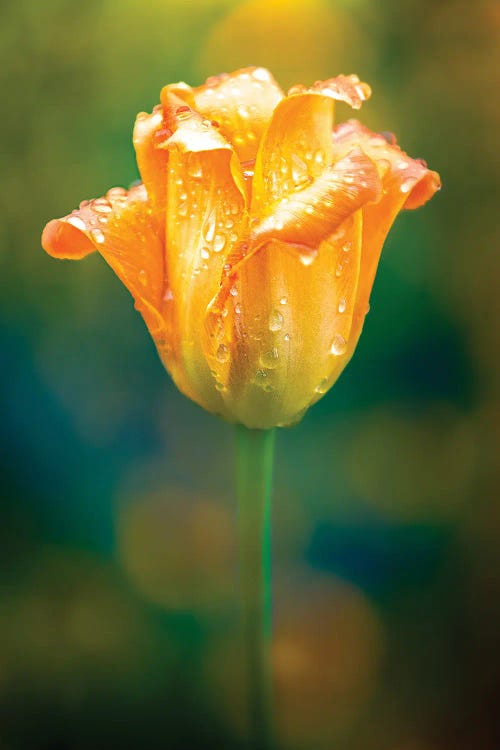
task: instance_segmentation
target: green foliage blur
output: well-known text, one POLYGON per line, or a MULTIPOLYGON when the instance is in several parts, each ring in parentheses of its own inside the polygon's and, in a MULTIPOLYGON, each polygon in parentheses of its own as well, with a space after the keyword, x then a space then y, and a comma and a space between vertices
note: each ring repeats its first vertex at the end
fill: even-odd
POLYGON ((498 298, 499 9, 495 0, 291 0, 150 0, 43 0, 8 0, 0 6, 1 150, 0 233, 1 489, 0 524, 0 750, 102 750, 110 748, 243 748, 241 656, 238 638, 232 430, 183 398, 171 383, 127 291, 97 254, 80 263, 54 262, 40 248, 40 234, 46 220, 66 214, 81 201, 137 179, 131 136, 135 113, 152 108, 164 83, 182 80, 198 85, 209 75, 251 64, 269 66, 283 87, 354 71, 373 86, 373 97, 359 116, 372 129, 394 131, 403 147, 441 173, 444 189, 422 210, 401 215, 385 247, 366 325, 355 357, 331 392, 293 429, 279 432, 274 515, 275 660, 279 747, 290 750, 493 750, 500 746, 496 692, 500 685, 498 642, 500 606, 498 476, 498 298))

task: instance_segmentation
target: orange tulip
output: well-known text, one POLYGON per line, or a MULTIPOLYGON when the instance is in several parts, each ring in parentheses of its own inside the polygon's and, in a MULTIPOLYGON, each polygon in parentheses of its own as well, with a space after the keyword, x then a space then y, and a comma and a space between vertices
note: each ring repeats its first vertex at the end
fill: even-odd
POLYGON ((133 295, 164 364, 181 391, 209 411, 254 429, 291 425, 332 386, 348 362, 359 339, 383 242, 399 210, 423 205, 440 186, 438 175, 378 134, 372 133, 355 120, 334 127, 334 100, 341 100, 358 109, 371 92, 356 76, 340 76, 308 87, 296 86, 285 96, 265 68, 249 68, 215 77, 196 89, 182 83, 165 87, 152 114, 139 113, 134 128, 134 142, 142 183, 130 189, 112 188, 104 197, 84 202, 68 216, 48 223, 41 239, 46 252, 58 258, 81 258, 97 249, 133 295))

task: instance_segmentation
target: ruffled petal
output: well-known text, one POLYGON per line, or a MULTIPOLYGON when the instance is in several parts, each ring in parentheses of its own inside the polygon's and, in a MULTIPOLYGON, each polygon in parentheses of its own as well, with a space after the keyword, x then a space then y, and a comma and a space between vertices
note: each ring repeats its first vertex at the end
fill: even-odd
POLYGON ((263 68, 249 67, 227 74, 210 77, 203 85, 193 89, 185 84, 177 84, 166 87, 169 92, 176 95, 205 118, 210 120, 220 128, 220 132, 231 144, 241 162, 253 162, 263 133, 271 118, 274 109, 283 96, 283 92, 269 72, 263 68))
POLYGON ((42 235, 42 247, 55 258, 79 259, 97 249, 134 297, 136 307, 142 314, 154 339, 162 341, 165 335, 165 325, 162 313, 162 303, 165 280, 164 267, 164 252, 157 225, 152 213, 146 190, 142 184, 127 191, 122 188, 112 188, 104 197, 82 203, 79 209, 65 217, 51 221, 46 226, 42 235))
POLYGON ((349 154, 332 166, 327 167, 311 184, 283 199, 273 213, 265 217, 252 229, 251 241, 257 243, 274 238, 286 242, 304 247, 314 253, 321 242, 329 237, 335 229, 351 214, 367 203, 379 200, 381 193, 381 181, 376 166, 359 148, 355 148, 349 154))
POLYGON ((153 211, 157 215, 159 224, 164 225, 164 214, 166 203, 166 196, 168 152, 160 146, 172 133, 166 129, 161 105, 157 105, 150 114, 144 112, 137 114, 133 135, 133 140, 137 162, 142 181, 147 191, 153 211))
POLYGON ((317 255, 313 260, 291 251, 287 243, 273 241, 264 245, 235 271, 230 292, 221 308, 212 307, 209 313, 211 320, 206 338, 207 354, 211 367, 216 374, 227 409, 233 418, 252 428, 265 428, 279 425, 284 426, 295 423, 312 401, 321 397, 339 375, 349 358, 348 348, 357 294, 361 248, 362 217, 359 210, 343 223, 341 232, 333 235, 320 245, 317 255))
POLYGON ((253 187, 251 213, 258 218, 268 212, 269 207, 305 187, 320 176, 333 163, 333 150, 332 135, 334 111, 334 100, 343 100, 357 109, 370 94, 369 88, 355 76, 341 76, 322 82, 317 82, 310 90, 298 85, 289 91, 289 95, 277 105, 268 128, 262 139, 256 160, 253 187))
POLYGON ((166 232, 168 248, 167 262, 169 287, 168 292, 172 299, 176 334, 176 350, 182 373, 176 380, 178 387, 207 409, 219 413, 225 413, 216 378, 211 374, 201 342, 200 331, 203 330, 207 306, 218 289, 227 255, 239 238, 246 220, 245 197, 239 163, 231 147, 218 131, 186 105, 180 106, 171 92, 163 92, 162 97, 172 135, 165 145, 169 152, 169 165, 167 191, 166 232))
POLYGON ((374 204, 368 204, 363 207, 363 243, 360 278, 354 325, 356 332, 351 338, 354 347, 362 328, 383 244, 388 233, 399 211, 405 208, 417 208, 431 198, 441 185, 438 173, 429 170, 423 161, 413 159, 400 149, 392 135, 384 136, 374 133, 354 119, 337 127, 334 132, 334 153, 339 156, 356 146, 361 148, 377 166, 383 182, 383 195, 380 201, 374 204))

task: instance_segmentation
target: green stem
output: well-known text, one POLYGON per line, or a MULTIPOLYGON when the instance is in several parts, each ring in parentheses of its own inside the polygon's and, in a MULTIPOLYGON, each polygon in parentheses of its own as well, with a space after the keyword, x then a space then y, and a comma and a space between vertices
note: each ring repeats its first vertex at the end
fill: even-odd
POLYGON ((249 712, 249 746, 254 750, 272 750, 272 679, 271 656, 272 617, 271 568, 271 504, 274 440, 274 431, 251 430, 239 425, 236 434, 237 456, 236 460, 239 527, 240 562, 240 587, 249 712))

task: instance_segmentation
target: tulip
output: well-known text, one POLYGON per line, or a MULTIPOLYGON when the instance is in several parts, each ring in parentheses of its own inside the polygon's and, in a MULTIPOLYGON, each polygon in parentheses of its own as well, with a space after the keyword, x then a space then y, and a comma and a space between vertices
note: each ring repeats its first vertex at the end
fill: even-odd
POLYGON ((270 576, 270 512, 274 427, 292 425, 332 386, 352 356, 362 328, 383 242, 399 210, 421 206, 439 187, 439 176, 400 150, 394 139, 370 132, 355 120, 334 127, 334 103, 341 100, 358 110, 371 89, 352 74, 293 88, 285 95, 265 68, 249 68, 212 78, 196 89, 182 83, 166 86, 152 114, 139 113, 133 134, 141 183, 129 189, 113 188, 103 197, 84 202, 68 216, 48 223, 41 238, 44 249, 54 257, 78 259, 97 249, 133 295, 166 368, 181 391, 204 408, 238 424, 236 460, 240 542, 240 584, 248 682, 249 730, 251 746, 269 750, 273 745, 273 728, 270 653, 271 631, 270 576))
POLYGON ((42 247, 54 257, 80 259, 97 249, 129 289, 156 345, 160 358, 181 392, 208 410, 247 427, 263 429, 294 424, 335 382, 353 354, 361 332, 383 243, 399 210, 423 205, 440 186, 439 176, 420 161, 409 158, 393 140, 371 132, 354 119, 334 127, 334 102, 342 100, 357 110, 371 90, 355 76, 341 76, 307 87, 295 85, 286 96, 264 68, 248 68, 211 78, 195 89, 183 83, 163 87, 160 104, 149 114, 138 114, 133 137, 142 182, 128 190, 113 187, 104 197, 82 203, 77 211, 47 224, 42 235, 42 247))

